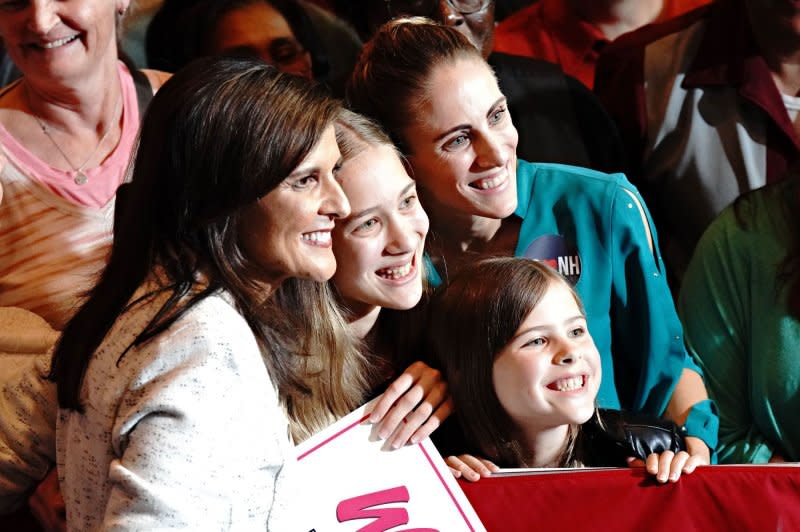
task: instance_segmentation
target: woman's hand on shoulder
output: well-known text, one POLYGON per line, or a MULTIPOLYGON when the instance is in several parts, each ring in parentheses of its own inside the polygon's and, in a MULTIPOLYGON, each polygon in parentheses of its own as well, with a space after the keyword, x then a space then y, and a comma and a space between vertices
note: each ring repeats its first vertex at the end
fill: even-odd
POLYGON ((494 472, 498 471, 499 467, 487 459, 482 458, 467 454, 456 456, 450 456, 444 459, 455 478, 461 478, 473 482, 477 481, 481 478, 489 477, 494 472))
POLYGON ((386 440, 391 447, 396 449, 410 442, 414 444, 429 436, 453 412, 453 405, 447 386, 440 371, 430 367, 419 360, 412 364, 396 379, 388 387, 378 400, 368 420, 377 426, 377 437, 386 440))
POLYGON ((698 465, 710 465, 710 451, 701 439, 693 437, 685 437, 687 450, 676 453, 667 450, 661 453, 651 453, 644 462, 630 457, 629 462, 630 467, 639 467, 643 465, 648 473, 654 476, 659 483, 676 482, 680 479, 681 474, 691 474, 698 465))

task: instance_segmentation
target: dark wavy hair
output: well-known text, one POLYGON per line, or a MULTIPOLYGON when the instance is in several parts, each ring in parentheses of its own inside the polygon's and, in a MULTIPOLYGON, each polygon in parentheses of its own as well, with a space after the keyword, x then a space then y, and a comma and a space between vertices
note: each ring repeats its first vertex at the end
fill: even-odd
MULTIPOLYGON (((206 59, 193 63, 170 79, 154 97, 144 117, 132 170, 132 181, 118 198, 110 260, 89 297, 65 329, 54 351, 50 378, 56 381, 60 407, 81 411, 80 390, 91 357, 118 317, 124 312, 135 291, 155 269, 164 281, 159 291, 170 293, 166 303, 128 348, 142 344, 165 330, 190 308, 215 291, 227 291, 263 346, 277 344, 260 315, 265 293, 257 281, 262 270, 243 251, 238 238, 243 211, 282 182, 305 157, 337 115, 340 107, 318 88, 256 60, 206 59)), ((286 368, 279 357, 265 357, 269 371, 276 383, 291 381, 292 368, 286 368)))
MULTIPOLYGON (((525 258, 504 257, 484 259, 464 266, 445 287, 440 288, 433 297, 430 308, 429 349, 445 376, 466 442, 465 448, 477 450, 496 464, 507 467, 526 466, 526 452, 519 442, 519 430, 502 406, 495 391, 492 378, 494 362, 497 356, 512 339, 526 317, 539 303, 552 283, 562 283, 569 288, 581 312, 585 314, 582 303, 572 287, 554 270, 540 262, 525 258)), ((574 452, 579 428, 573 426, 568 444, 558 466, 564 467, 574 464, 574 452)))

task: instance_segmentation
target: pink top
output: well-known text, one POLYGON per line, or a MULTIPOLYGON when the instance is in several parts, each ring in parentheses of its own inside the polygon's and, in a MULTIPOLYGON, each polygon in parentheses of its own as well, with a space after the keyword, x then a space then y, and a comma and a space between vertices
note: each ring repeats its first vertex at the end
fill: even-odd
POLYGON ((139 113, 133 80, 126 68, 120 63, 119 72, 121 81, 123 104, 122 133, 118 145, 100 166, 86 171, 89 179, 83 186, 73 183, 74 173, 57 170, 42 162, 0 127, 0 306, 19 307, 40 315, 55 329, 60 330, 79 306, 83 294, 92 287, 106 263, 112 240, 116 188, 125 180, 128 161, 135 144, 139 123, 139 113))
POLYGON ((119 61, 118 68, 122 90, 122 131, 118 144, 108 157, 97 167, 84 169, 83 173, 88 177, 88 181, 82 185, 75 184, 75 171, 64 171, 52 167, 37 157, 21 144, 0 124, 0 144, 9 160, 31 179, 43 185, 55 194, 77 205, 99 208, 104 206, 115 194, 117 188, 124 180, 129 159, 135 143, 139 125, 138 104, 133 80, 126 66, 119 61))

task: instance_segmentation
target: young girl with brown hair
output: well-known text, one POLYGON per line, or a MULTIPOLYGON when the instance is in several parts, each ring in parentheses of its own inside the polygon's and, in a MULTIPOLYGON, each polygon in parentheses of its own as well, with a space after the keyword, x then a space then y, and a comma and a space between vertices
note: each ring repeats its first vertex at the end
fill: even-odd
POLYGON ((596 410, 596 399, 602 378, 600 355, 589 332, 582 304, 573 288, 556 272, 540 262, 522 258, 485 259, 464 267, 434 299, 431 308, 430 346, 441 365, 452 394, 458 419, 464 434, 462 449, 489 459, 484 461, 470 454, 446 459, 456 475, 475 481, 478 473, 488 474, 496 464, 507 467, 550 467, 623 466, 632 458, 646 460, 646 469, 660 481, 676 481, 682 472, 691 473, 701 460, 686 453, 682 433, 674 423, 613 410, 596 410))

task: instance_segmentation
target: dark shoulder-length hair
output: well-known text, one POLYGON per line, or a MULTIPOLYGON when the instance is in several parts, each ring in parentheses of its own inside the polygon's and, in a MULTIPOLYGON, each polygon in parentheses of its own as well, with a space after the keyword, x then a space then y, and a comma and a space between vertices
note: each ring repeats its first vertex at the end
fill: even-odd
MULTIPOLYGON (((257 281, 261 269, 247 257, 238 240, 242 210, 276 187, 303 160, 338 113, 339 105, 316 87, 258 61, 235 59, 206 59, 195 62, 170 79, 154 97, 144 117, 132 170, 132 181, 118 201, 110 261, 83 306, 66 326, 52 358, 51 378, 56 380, 60 407, 80 411, 80 389, 92 355, 145 278, 157 269, 163 282, 160 291, 170 293, 164 305, 131 345, 136 346, 159 334, 196 303, 215 291, 226 289, 260 341, 269 340, 259 317, 259 306, 266 296, 257 281)), ((280 363, 267 358, 268 365, 280 363)))
MULTIPOLYGON (((466 448, 476 449, 499 465, 509 467, 526 466, 526 452, 519 442, 520 431, 503 408, 495 391, 492 378, 494 360, 512 339, 526 317, 539 303, 552 283, 559 283, 569 287, 582 314, 584 310, 579 298, 572 288, 557 272, 540 262, 524 258, 505 257, 484 259, 463 267, 446 286, 441 287, 434 295, 430 310, 429 348, 442 369, 454 402, 455 411, 466 439, 466 448)), ((561 460, 561 467, 572 463, 577 428, 570 431, 570 441, 561 460)))
POLYGON ((346 89, 346 101, 349 108, 377 120, 387 131, 396 145, 407 155, 408 150, 402 135, 404 129, 412 124, 420 105, 425 101, 423 96, 431 73, 435 66, 465 57, 484 62, 482 55, 466 37, 454 28, 441 25, 422 17, 394 19, 381 26, 363 48, 346 89))

